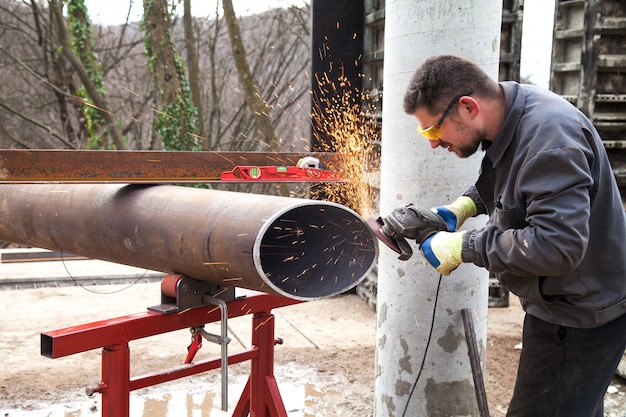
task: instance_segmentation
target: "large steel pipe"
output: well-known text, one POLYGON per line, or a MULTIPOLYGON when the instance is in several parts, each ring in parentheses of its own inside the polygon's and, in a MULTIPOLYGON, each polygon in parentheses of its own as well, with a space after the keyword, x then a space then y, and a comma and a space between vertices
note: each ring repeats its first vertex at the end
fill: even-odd
POLYGON ((171 186, 82 184, 78 185, 56 184, 0 184, 0 240, 65 252, 164 272, 181 274, 196 279, 230 287, 235 286, 281 295, 301 300, 308 300, 335 295, 354 286, 372 270, 377 256, 377 240, 358 214, 341 205, 321 201, 171 186))

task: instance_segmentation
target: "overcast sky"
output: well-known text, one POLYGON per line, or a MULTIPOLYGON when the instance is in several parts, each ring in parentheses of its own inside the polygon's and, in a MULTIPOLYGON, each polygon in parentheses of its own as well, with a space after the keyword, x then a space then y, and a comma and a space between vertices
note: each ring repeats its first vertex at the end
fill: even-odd
MULTIPOLYGON (((550 65, 554 8, 554 0, 524 0, 524 16, 521 61, 521 75, 534 83, 548 89, 550 65)), ((85 0, 89 10, 92 21, 98 23, 119 24, 125 21, 129 6, 132 3, 131 21, 136 21, 140 18, 142 11, 142 0, 85 0)), ((274 7, 287 7, 292 4, 299 5, 306 4, 306 0, 232 0, 237 15, 244 15, 262 12, 274 7)), ((208 0, 191 0, 192 9, 198 17, 215 15, 216 2, 208 0)))

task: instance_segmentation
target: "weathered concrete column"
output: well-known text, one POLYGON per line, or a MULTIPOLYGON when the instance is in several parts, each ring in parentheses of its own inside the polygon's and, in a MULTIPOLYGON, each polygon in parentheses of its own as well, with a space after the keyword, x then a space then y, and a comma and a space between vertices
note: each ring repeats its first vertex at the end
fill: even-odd
MULTIPOLYGON (((474 324, 483 362, 485 358, 488 281, 487 272, 472 265, 462 265, 450 275, 441 279, 438 298, 439 274, 426 263, 416 247, 410 261, 398 261, 395 253, 380 245, 377 315, 377 349, 375 391, 375 416, 477 416, 478 410, 461 313, 462 308, 474 309, 474 324), (432 320, 436 301, 436 314, 432 320)), ((426 208, 451 202, 477 179, 482 153, 467 159, 460 159, 442 149, 432 150, 428 142, 415 131, 417 121, 402 111, 402 100, 409 80, 417 67, 428 57, 441 54, 453 54, 463 56, 477 62, 497 79, 502 0, 471 0, 460 2, 445 0, 418 1, 408 0, 388 0, 386 4, 383 125, 381 183, 381 214, 386 214, 395 208, 411 202, 426 208)), ((463 228, 477 228, 486 221, 485 216, 467 221, 463 228)))

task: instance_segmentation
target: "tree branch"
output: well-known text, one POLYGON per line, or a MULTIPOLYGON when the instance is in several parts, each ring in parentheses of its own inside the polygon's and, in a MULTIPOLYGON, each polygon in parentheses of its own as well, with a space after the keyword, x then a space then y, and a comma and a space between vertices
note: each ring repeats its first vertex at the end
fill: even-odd
POLYGON ((102 116, 106 123, 113 141, 118 150, 128 149, 123 140, 112 114, 108 109, 108 104, 105 98, 99 92, 79 59, 74 53, 69 41, 69 37, 62 12, 62 8, 59 0, 50 0, 50 7, 56 23, 59 41, 63 49, 63 53, 77 73, 89 96, 93 101, 95 106, 102 112, 102 116))
POLYGON ((69 148, 74 149, 77 147, 66 140, 63 136, 56 132, 51 128, 23 114, 16 110, 12 107, 0 101, 0 106, 11 113, 48 132, 49 135, 54 137, 59 140, 69 148))

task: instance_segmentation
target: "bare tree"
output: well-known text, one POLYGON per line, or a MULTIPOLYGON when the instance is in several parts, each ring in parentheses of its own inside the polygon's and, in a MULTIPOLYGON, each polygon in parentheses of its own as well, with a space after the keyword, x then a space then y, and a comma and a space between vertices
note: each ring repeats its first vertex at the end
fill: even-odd
POLYGON ((270 108, 261 95, 248 63, 244 46, 242 39, 238 21, 233 8, 232 0, 222 0, 225 18, 230 40, 231 48, 240 83, 245 95, 246 102, 256 122, 259 132, 268 144, 271 150, 278 150, 278 145, 275 132, 270 117, 270 108))
POLYGON ((177 52, 171 35, 172 31, 172 25, 167 0, 143 0, 144 10, 143 26, 145 33, 146 52, 149 58, 149 68, 159 92, 156 120, 156 129, 161 136, 164 147, 171 150, 192 150, 198 148, 198 137, 195 132, 196 116, 196 109, 191 100, 183 62, 177 52))
POLYGON ((62 12, 62 7, 59 0, 50 0, 50 7, 54 23, 56 24, 57 35, 64 55, 78 75, 87 93, 100 112, 109 130, 113 143, 117 149, 126 149, 126 146, 119 131, 113 114, 109 109, 108 101, 102 93, 79 58, 74 52, 71 46, 70 39, 62 12))
POLYGON ((42 9, 36 1, 31 1, 29 5, 5 1, 0 3, 1 24, 0 35, 0 66, 3 83, 0 83, 0 103, 4 111, 3 118, 3 136, 7 143, 14 143, 22 147, 34 148, 79 147, 81 142, 79 124, 75 123, 78 106, 73 102, 71 92, 74 88, 72 77, 64 60, 56 52, 58 45, 54 36, 49 35, 55 32, 49 23, 49 16, 46 9, 42 9))
MULTIPOLYGON (((77 56, 80 60, 93 84, 104 100, 108 102, 103 78, 102 67, 94 50, 94 40, 90 18, 83 0, 66 0, 70 39, 70 43, 77 56)), ((86 101, 82 108, 86 126, 89 134, 87 147, 92 149, 109 148, 106 123, 100 109, 95 107, 84 87, 78 90, 78 95, 86 101)))
POLYGON ((256 121, 246 101, 247 95, 241 85, 233 60, 225 23, 216 5, 216 18, 211 20, 206 34, 208 47, 201 56, 201 66, 205 80, 204 87, 207 106, 206 118, 208 139, 207 143, 211 150, 238 150, 245 151, 278 149, 283 150, 303 150, 308 148, 309 118, 309 88, 308 69, 310 65, 309 28, 310 8, 274 9, 262 14, 243 18, 239 26, 246 53, 246 59, 260 95, 264 100, 277 136, 276 142, 272 143, 259 136, 256 121))
POLYGON ((185 47, 187 59, 187 65, 191 98, 197 110, 197 127, 199 136, 205 138, 206 134, 204 124, 202 97, 200 83, 200 73, 198 55, 198 46, 195 34, 194 20, 191 11, 191 0, 184 0, 184 9, 183 20, 185 39, 185 47))
MULTIPOLYGON (((100 66, 108 103, 106 107, 129 149, 164 149, 158 127, 168 134, 185 132, 182 137, 190 142, 182 146, 195 149, 198 142, 206 150, 227 151, 307 150, 310 125, 308 69, 310 65, 309 28, 310 8, 275 9, 264 13, 240 18, 239 31, 250 74, 265 105, 264 111, 271 121, 276 141, 260 134, 259 125, 246 100, 249 95, 243 90, 234 61, 222 6, 215 1, 215 15, 205 19, 192 18, 192 35, 184 32, 184 18, 179 23, 171 17, 167 24, 157 23, 163 30, 162 40, 170 39, 173 51, 186 51, 187 62, 175 54, 155 62, 154 54, 146 55, 148 46, 163 44, 151 38, 153 29, 131 21, 118 25, 91 25, 94 40, 92 52, 100 66), (195 128, 185 127, 186 119, 169 110, 163 98, 169 90, 186 93, 178 103, 189 104, 186 109, 202 108, 203 123, 193 121, 195 128), (189 60, 194 42, 197 55, 198 95, 191 83, 194 64, 189 60), (155 64, 161 72, 161 84, 155 82, 155 64)), ((83 148, 89 146, 88 124, 83 114, 85 99, 80 93, 82 81, 60 46, 56 20, 58 14, 38 0, 0 0, 0 94, 0 146, 43 148, 83 148)), ((149 4, 167 4, 165 0, 149 0, 149 4)), ((81 63, 87 61, 75 53, 81 63)), ((166 149, 180 149, 167 144, 166 149)), ((71 41, 78 37, 68 34, 71 41)))

